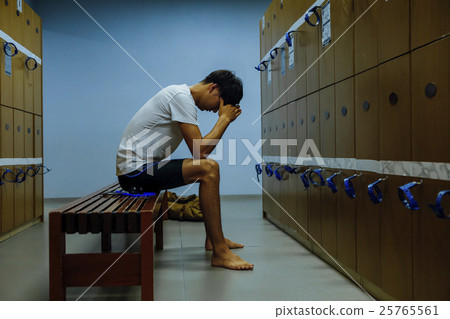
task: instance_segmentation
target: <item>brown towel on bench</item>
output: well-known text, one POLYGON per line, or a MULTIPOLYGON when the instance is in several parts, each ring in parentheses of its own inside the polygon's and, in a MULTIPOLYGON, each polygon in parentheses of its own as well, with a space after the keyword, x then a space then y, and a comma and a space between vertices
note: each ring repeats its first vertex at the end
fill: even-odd
POLYGON ((173 220, 186 221, 203 221, 202 213, 200 208, 199 199, 197 195, 192 195, 185 197, 180 197, 175 193, 167 191, 168 201, 168 218, 173 220))

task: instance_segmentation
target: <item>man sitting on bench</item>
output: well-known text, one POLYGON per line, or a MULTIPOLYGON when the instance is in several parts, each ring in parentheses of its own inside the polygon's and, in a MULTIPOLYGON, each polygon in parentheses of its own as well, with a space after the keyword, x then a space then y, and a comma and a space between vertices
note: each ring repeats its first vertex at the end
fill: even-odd
POLYGON ((149 100, 135 115, 126 128, 121 140, 117 156, 117 173, 120 184, 124 190, 137 193, 164 190, 196 182, 200 182, 199 197, 206 230, 205 248, 213 251, 211 265, 239 270, 252 270, 254 265, 245 261, 235 254, 230 249, 244 247, 225 238, 222 232, 219 190, 219 164, 207 157, 214 149, 227 128, 241 113, 239 103, 243 95, 242 81, 228 70, 217 70, 208 75, 204 80, 190 87, 184 84, 166 87, 149 100), (197 124, 197 107, 202 111, 218 112, 219 117, 213 129, 207 135, 202 136, 197 124), (167 159, 184 139, 194 158, 178 159, 167 159))

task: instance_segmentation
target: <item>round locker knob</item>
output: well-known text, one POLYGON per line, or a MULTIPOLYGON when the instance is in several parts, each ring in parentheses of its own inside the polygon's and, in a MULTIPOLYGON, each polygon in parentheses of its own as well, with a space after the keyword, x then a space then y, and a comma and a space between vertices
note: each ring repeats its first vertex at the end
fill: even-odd
POLYGON ((304 121, 302 118, 299 120, 299 124, 302 125, 303 125, 304 121))
POLYGON ((275 21, 276 17, 276 13, 273 14, 273 18, 275 21))
POLYGON ((20 11, 18 10, 16 10, 16 14, 19 18, 20 16, 20 11))
POLYGON ((28 128, 27 131, 28 134, 31 134, 31 128, 28 128))
POLYGON ((432 83, 428 83, 425 88, 425 95, 429 98, 431 98, 435 96, 437 92, 437 88, 435 84, 431 82, 432 83))
POLYGON ((37 133, 37 135, 40 135, 40 130, 38 128, 37 133))
POLYGON ((280 5, 280 9, 283 9, 283 3, 281 1, 280 5))
POLYGON ((28 18, 27 20, 27 24, 29 27, 30 24, 30 20, 28 18))
POLYGON ((10 127, 9 124, 6 124, 5 127, 6 131, 8 131, 10 127))
POLYGON ((283 121, 282 126, 283 130, 285 127, 285 123, 283 121))
POLYGON ((6 7, 7 5, 8 7, 9 2, 8 4, 8 0, 5 0, 4 2, 6 7))
POLYGON ((363 110, 367 112, 370 108, 370 102, 366 100, 363 102, 363 110))
POLYGON ((324 114, 325 119, 329 120, 328 119, 330 118, 330 112, 328 111, 327 110, 324 114))
POLYGON ((270 126, 269 128, 269 132, 272 132, 272 128, 270 126))
POLYGON ((37 27, 36 29, 36 33, 39 33, 39 29, 37 27))
POLYGON ((264 37, 264 31, 263 29, 262 34, 264 37))
POLYGON ((347 115, 347 111, 348 111, 346 107, 347 106, 343 106, 341 109, 341 112, 342 116, 346 116, 347 115))
POLYGON ((396 93, 394 92, 392 92, 389 97, 389 101, 392 106, 396 105, 398 102, 398 97, 396 93))
POLYGON ((311 122, 314 123, 316 118, 315 119, 315 115, 312 115, 311 118, 311 122))
POLYGON ((276 131, 278 131, 278 124, 276 127, 276 131))
POLYGON ((21 127, 19 125, 17 128, 18 133, 19 132, 21 132, 21 127))
POLYGON ((268 28, 270 28, 270 22, 268 22, 267 25, 268 28))
POLYGON ((294 125, 294 121, 291 121, 290 124, 291 127, 295 126, 294 125))
POLYGON ((264 128, 264 135, 266 132, 266 128, 264 128))

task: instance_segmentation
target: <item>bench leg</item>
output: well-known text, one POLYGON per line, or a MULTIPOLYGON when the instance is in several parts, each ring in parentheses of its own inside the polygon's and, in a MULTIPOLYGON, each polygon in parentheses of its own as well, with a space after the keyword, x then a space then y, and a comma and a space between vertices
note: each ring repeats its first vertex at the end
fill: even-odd
POLYGON ((63 282, 63 257, 66 253, 65 240, 65 234, 62 230, 62 217, 60 213, 50 213, 49 218, 49 299, 52 301, 59 301, 66 300, 66 289, 63 282))
POLYGON ((102 231, 101 236, 101 249, 103 253, 107 252, 111 252, 112 248, 111 239, 111 233, 106 231, 102 231))
POLYGON ((156 243, 155 248, 158 250, 163 250, 163 222, 166 218, 164 217, 167 217, 168 204, 167 197, 167 189, 163 195, 162 201, 160 206, 160 210, 158 213, 158 220, 156 223, 155 227, 156 239, 156 243), (164 216, 160 215, 164 214, 164 216))
POLYGON ((154 300, 153 265, 153 234, 154 230, 151 226, 153 223, 153 215, 150 211, 149 213, 141 213, 141 246, 140 250, 141 270, 141 300, 152 301, 154 300))

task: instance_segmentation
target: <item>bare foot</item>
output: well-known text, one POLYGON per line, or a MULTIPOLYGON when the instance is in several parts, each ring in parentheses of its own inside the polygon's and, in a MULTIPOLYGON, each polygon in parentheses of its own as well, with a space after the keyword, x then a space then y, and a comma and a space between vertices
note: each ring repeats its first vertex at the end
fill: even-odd
MULTIPOLYGON (((236 243, 230 240, 225 238, 226 243, 229 249, 236 249, 243 248, 244 246, 244 245, 236 243)), ((205 250, 210 251, 214 250, 212 244, 208 238, 207 238, 205 242, 205 250)))
POLYGON ((213 253, 211 261, 211 266, 221 267, 234 270, 253 270, 254 266, 254 265, 247 262, 242 259, 237 255, 232 252, 229 249, 224 252, 219 254, 220 253, 213 253))

